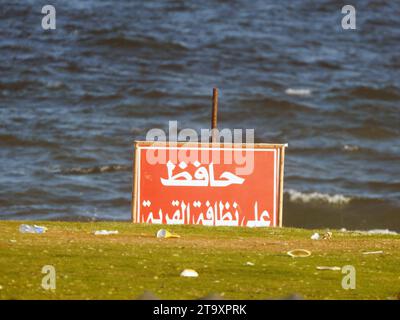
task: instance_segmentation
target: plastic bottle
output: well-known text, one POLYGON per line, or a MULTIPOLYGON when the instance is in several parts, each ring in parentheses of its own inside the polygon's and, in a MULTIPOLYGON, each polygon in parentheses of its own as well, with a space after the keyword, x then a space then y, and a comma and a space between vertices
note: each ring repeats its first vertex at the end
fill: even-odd
POLYGON ((46 232, 47 228, 46 227, 38 226, 37 225, 31 226, 26 224, 22 224, 21 226, 20 224, 19 231, 22 233, 36 233, 40 234, 46 232))
POLYGON ((35 229, 31 226, 26 224, 21 224, 19 228, 19 231, 22 233, 35 233, 35 229))

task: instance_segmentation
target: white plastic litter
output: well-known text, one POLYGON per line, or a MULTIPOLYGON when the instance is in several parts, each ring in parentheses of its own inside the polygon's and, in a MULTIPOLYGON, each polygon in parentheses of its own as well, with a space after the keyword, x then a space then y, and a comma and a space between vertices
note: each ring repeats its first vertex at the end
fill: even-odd
POLYGON ((199 276, 197 272, 195 270, 191 269, 185 269, 181 272, 180 276, 185 277, 197 277, 199 276))
POLYGON ((246 262, 246 265, 250 266, 254 266, 255 264, 252 262, 246 262))
POLYGON ((41 234, 46 232, 47 230, 47 228, 43 226, 41 226, 33 225, 33 226, 25 224, 21 224, 23 225, 20 225, 19 230, 21 233, 32 233, 41 234))
POLYGON ((157 238, 179 238, 181 237, 177 234, 172 233, 167 230, 163 229, 162 229, 158 230, 158 231, 156 235, 157 238))
POLYGON ((307 250, 303 249, 295 249, 290 251, 289 251, 286 253, 290 256, 294 258, 301 257, 307 257, 311 255, 311 252, 307 250))
POLYGON ((98 235, 108 235, 117 234, 119 233, 118 230, 98 230, 93 234, 98 235))
POLYGON ((320 238, 320 237, 319 233, 314 233, 311 237, 312 240, 319 240, 320 238))
POLYGON ((382 254, 385 252, 383 251, 379 250, 381 251, 377 251, 363 252, 362 254, 366 255, 375 254, 382 254))
POLYGON ((327 266, 317 266, 316 269, 319 270, 325 270, 340 271, 341 269, 340 267, 334 266, 333 267, 327 266))

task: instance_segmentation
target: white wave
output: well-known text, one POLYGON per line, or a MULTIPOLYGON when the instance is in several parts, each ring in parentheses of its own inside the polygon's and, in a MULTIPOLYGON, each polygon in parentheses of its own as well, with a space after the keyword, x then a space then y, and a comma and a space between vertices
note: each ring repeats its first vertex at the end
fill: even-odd
POLYGON ((340 229, 341 232, 353 232, 362 234, 379 235, 398 235, 398 233, 394 231, 392 231, 388 229, 373 229, 365 231, 357 230, 352 231, 344 228, 340 229))
POLYGON ((47 81, 45 84, 47 88, 53 89, 57 89, 63 87, 64 85, 64 83, 60 81, 47 81))
POLYGON ((293 88, 289 88, 285 90, 285 93, 289 95, 306 96, 312 95, 311 94, 311 90, 309 89, 300 89, 302 88, 295 89, 293 88))
POLYGON ((377 235, 375 234, 391 235, 397 235, 397 232, 388 230, 389 229, 371 229, 373 230, 368 230, 367 233, 369 234, 373 234, 377 235))
POLYGON ((353 151, 358 151, 359 149, 359 147, 355 145, 344 145, 343 148, 344 151, 355 152, 353 151))
POLYGON ((101 173, 112 172, 129 170, 130 168, 129 166, 121 165, 102 165, 104 166, 86 167, 76 167, 65 169, 55 168, 57 169, 51 170, 51 171, 55 173, 66 174, 84 174, 101 173))
POLYGON ((350 202, 351 198, 340 194, 330 195, 331 194, 326 194, 315 192, 309 193, 305 193, 297 191, 298 190, 288 189, 290 190, 285 190, 285 191, 289 196, 290 201, 297 202, 310 203, 308 202, 317 201, 326 202, 332 204, 346 204, 350 202))

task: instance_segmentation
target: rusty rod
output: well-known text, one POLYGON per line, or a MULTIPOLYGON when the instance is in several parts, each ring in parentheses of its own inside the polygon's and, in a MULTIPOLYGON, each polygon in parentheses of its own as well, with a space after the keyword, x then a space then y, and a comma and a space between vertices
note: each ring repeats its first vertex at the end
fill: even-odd
MULTIPOLYGON (((212 129, 217 129, 217 122, 218 104, 218 90, 217 88, 213 88, 212 107, 211 130, 212 129)), ((212 130, 212 134, 211 141, 213 143, 217 142, 217 136, 216 132, 213 132, 216 130, 212 130)))

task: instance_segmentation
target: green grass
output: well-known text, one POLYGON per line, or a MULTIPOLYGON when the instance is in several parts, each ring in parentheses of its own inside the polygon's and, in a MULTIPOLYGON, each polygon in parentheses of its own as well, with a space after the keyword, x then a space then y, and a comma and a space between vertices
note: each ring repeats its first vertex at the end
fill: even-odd
POLYGON ((67 222, 32 222, 0 221, 0 299, 134 299, 148 289, 162 299, 195 299, 211 293, 217 293, 228 299, 262 299, 285 296, 296 292, 306 299, 396 299, 400 291, 400 235, 369 235, 356 233, 333 231, 333 239, 314 241, 309 239, 312 233, 325 231, 284 228, 260 228, 254 229, 230 227, 172 226, 142 225, 125 222, 95 222, 91 223, 67 222), (317 271, 316 266, 343 266, 352 264, 356 269, 356 290, 344 290, 341 285, 343 274, 339 271, 317 271), (56 289, 47 291, 41 287, 42 277, 41 269, 45 264, 56 267, 56 289), (21 223, 34 223, 49 227, 46 234, 21 234, 18 229, 21 223), (159 228, 165 228, 181 235, 180 239, 156 239, 155 234, 159 228), (304 258, 292 258, 285 253, 296 248, 311 250, 312 256, 304 258), (186 268, 195 269, 199 274, 199 278, 182 278, 179 273, 186 268), (119 230, 119 235, 95 236, 93 232, 100 229, 119 230), (383 250, 385 254, 363 255, 362 251, 383 250), (246 265, 250 261, 255 265, 246 265))

